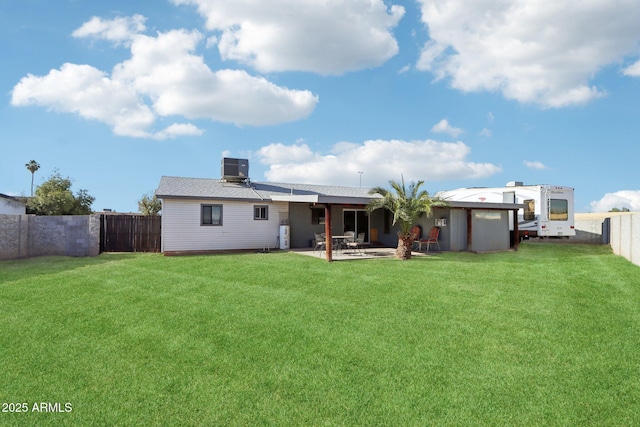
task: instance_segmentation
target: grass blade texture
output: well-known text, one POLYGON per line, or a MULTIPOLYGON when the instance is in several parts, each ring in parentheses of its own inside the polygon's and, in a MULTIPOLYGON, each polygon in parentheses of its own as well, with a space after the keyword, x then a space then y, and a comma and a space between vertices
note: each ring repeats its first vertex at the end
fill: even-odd
POLYGON ((445 253, 404 262, 393 259, 360 260, 330 263, 290 253, 171 257, 154 254, 103 254, 95 258, 48 257, 0 262, 0 402, 27 404, 28 412, 0 412, 1 425, 194 425, 632 425, 640 418, 640 269, 602 246, 551 244, 523 244, 520 251, 491 254, 445 253), (41 403, 71 404, 71 411, 36 411, 32 407, 41 403))

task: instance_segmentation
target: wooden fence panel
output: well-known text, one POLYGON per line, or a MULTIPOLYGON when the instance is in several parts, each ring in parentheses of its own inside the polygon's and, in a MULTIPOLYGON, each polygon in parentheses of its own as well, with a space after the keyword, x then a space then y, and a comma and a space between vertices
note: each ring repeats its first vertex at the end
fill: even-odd
POLYGON ((160 252, 161 248, 161 216, 127 215, 101 215, 100 246, 100 252, 160 252))

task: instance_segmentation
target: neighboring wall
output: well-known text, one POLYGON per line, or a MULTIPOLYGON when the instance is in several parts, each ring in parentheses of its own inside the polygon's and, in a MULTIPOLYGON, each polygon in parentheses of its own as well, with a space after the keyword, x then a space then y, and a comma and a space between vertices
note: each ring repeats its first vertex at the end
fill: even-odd
POLYGON ((630 213, 623 215, 618 215, 611 217, 610 221, 611 245, 613 251, 616 255, 620 255, 626 258, 636 265, 640 265, 640 213, 630 213))
POLYGON ((26 209, 25 204, 18 201, 12 198, 2 195, 0 195, 0 214, 13 215, 23 215, 26 213, 26 209))
POLYGON ((2 214, 0 217, 0 259, 11 259, 29 256, 29 228, 28 224, 29 218, 27 215, 6 215, 2 214))
POLYGON ((571 241, 579 243, 606 244, 610 243, 609 225, 610 217, 619 215, 620 214, 609 212, 605 212, 601 213, 577 213, 574 215, 575 229, 576 235, 571 237, 571 241))
POLYGON ((87 256, 97 256, 99 252, 100 226, 99 215, 55 216, 13 215, 0 215, 0 259, 11 259, 25 257, 48 255, 87 256))

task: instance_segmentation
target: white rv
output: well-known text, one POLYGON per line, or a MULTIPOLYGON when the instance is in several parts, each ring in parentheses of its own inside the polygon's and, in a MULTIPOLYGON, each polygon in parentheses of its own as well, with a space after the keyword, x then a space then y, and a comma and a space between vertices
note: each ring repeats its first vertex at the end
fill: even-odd
POLYGON ((574 219, 574 189, 570 187, 547 185, 525 185, 521 182, 510 182, 504 187, 489 188, 485 187, 463 188, 455 190, 439 192, 436 196, 445 200, 458 201, 498 203, 511 203, 524 204, 526 208, 518 210, 518 226, 520 239, 525 239, 529 237, 566 237, 575 236, 574 219))

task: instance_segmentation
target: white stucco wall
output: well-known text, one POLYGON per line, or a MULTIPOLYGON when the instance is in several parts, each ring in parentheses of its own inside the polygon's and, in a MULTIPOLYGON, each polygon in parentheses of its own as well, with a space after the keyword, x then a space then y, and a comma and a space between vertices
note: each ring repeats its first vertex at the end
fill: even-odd
POLYGON ((0 214, 9 215, 25 215, 26 209, 24 204, 4 197, 0 197, 0 214))

